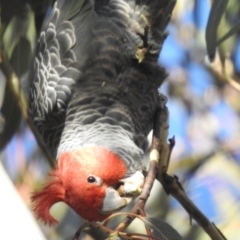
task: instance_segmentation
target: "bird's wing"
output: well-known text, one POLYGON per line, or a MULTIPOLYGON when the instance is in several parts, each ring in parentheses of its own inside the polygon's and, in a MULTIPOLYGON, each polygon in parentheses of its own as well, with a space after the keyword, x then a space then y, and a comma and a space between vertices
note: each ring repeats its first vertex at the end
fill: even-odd
MULTIPOLYGON (((32 74, 32 84, 30 92, 30 111, 34 122, 51 152, 55 155, 61 136, 64 127, 67 107, 75 89, 75 84, 81 77, 86 68, 85 62, 92 63, 88 60, 98 52, 102 36, 104 44, 111 44, 108 39, 109 31, 111 35, 111 25, 115 37, 109 37, 110 42, 117 36, 122 41, 116 40, 122 44, 122 57, 121 64, 125 64, 135 58, 140 62, 156 62, 163 42, 165 37, 163 33, 168 22, 176 0, 76 0, 58 0, 54 5, 51 13, 43 25, 43 29, 40 35, 36 52, 32 74), (104 19, 105 17, 106 21, 99 21, 99 30, 96 29, 98 18, 104 19), (90 30, 93 24, 95 27, 94 31, 90 30), (98 35, 98 39, 95 44, 96 35, 98 35)), ((117 61, 116 59, 112 65, 115 68, 119 68, 117 61)), ((151 111, 146 106, 145 116, 151 115, 146 112, 151 111)), ((161 84, 156 81, 158 87, 161 84)), ((146 133, 149 131, 149 127, 147 127, 146 133)), ((138 115, 134 117, 138 120, 138 115)))
POLYGON ((56 1, 49 17, 45 20, 38 42, 31 75, 31 81, 30 100, 29 102, 31 115, 35 124, 42 135, 44 140, 52 153, 55 154, 55 150, 58 145, 63 127, 67 105, 73 91, 72 87, 79 78, 81 74, 81 69, 79 66, 81 59, 77 58, 73 48, 76 44, 76 37, 75 28, 70 19, 74 17, 77 13, 78 17, 78 24, 84 26, 87 21, 91 21, 94 16, 93 5, 91 1, 83 0, 72 0, 64 1, 56 1))

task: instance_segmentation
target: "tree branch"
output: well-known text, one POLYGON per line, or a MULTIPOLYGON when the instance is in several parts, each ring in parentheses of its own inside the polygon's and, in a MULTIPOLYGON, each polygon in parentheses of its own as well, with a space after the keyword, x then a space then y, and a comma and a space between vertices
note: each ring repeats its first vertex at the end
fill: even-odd
POLYGON ((216 240, 227 240, 224 236, 216 226, 207 219, 204 215, 187 196, 182 186, 178 180, 178 177, 176 176, 173 177, 167 174, 168 167, 170 162, 171 153, 173 148, 175 144, 175 137, 169 139, 169 143, 167 142, 168 130, 168 121, 164 121, 156 120, 161 118, 159 117, 164 115, 160 115, 154 120, 161 122, 162 125, 160 133, 160 138, 159 140, 158 135, 154 136, 156 137, 155 143, 153 142, 156 146, 156 150, 160 145, 160 154, 158 174, 157 178, 162 185, 168 195, 172 195, 183 207, 189 214, 191 218, 193 218, 204 230, 210 237, 211 239, 216 240))
POLYGON ((212 240, 227 240, 224 236, 220 231, 215 225, 214 223, 210 222, 207 218, 195 205, 188 197, 185 192, 179 181, 177 176, 171 176, 166 173, 163 173, 162 179, 163 179, 161 183, 162 183, 163 187, 167 193, 168 194, 172 195, 183 207, 188 213, 192 219, 193 218, 200 225, 209 236, 212 240))

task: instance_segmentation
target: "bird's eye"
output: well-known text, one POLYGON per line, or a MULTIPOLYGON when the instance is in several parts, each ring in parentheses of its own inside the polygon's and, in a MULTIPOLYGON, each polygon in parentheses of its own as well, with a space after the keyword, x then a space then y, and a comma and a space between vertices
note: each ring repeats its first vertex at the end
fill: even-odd
POLYGON ((96 178, 92 176, 89 176, 87 179, 87 180, 89 183, 93 183, 96 182, 96 178))

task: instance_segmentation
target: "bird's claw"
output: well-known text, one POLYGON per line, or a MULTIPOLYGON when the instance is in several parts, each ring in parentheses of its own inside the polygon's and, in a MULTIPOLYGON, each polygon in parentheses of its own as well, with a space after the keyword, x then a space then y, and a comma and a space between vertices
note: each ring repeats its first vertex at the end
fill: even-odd
POLYGON ((127 182, 122 186, 124 186, 123 189, 124 194, 127 195, 132 195, 130 196, 138 195, 142 192, 142 188, 141 188, 137 186, 133 183, 129 183, 127 182))
POLYGON ((138 195, 142 192, 142 188, 144 183, 144 177, 142 173, 138 171, 139 172, 134 173, 131 177, 124 179, 123 179, 120 181, 124 184, 120 186, 118 190, 120 196, 134 196, 138 195))

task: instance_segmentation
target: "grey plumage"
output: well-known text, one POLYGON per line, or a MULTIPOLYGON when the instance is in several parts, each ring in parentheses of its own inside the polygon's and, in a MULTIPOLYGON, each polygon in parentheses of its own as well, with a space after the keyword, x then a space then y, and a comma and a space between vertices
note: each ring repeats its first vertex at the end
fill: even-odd
POLYGON ((66 1, 60 0, 54 4, 51 16, 45 22, 40 36, 32 73, 32 84, 30 94, 30 109, 34 122, 51 152, 56 159, 63 151, 70 151, 89 145, 106 147, 119 155, 128 165, 128 175, 141 168, 141 159, 147 145, 147 136, 152 128, 154 114, 158 104, 158 89, 164 80, 166 75, 164 69, 157 65, 157 61, 165 36, 164 30, 169 20, 175 1, 171 0, 146 1, 142 0, 100 0, 96 1, 70 0, 66 1), (138 53, 143 60, 139 64, 138 53))

